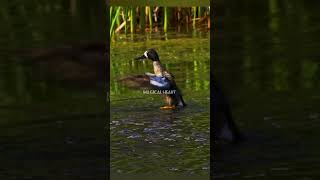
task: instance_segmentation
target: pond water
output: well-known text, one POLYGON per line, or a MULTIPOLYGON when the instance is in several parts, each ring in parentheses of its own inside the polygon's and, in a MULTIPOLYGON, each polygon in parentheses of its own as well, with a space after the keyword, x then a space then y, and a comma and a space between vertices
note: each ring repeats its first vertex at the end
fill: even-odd
POLYGON ((111 45, 110 59, 111 73, 110 102, 111 120, 110 128, 111 138, 111 172, 116 175, 126 174, 199 175, 203 177, 208 177, 210 169, 210 165, 209 161, 210 155, 210 114, 209 110, 210 94, 209 80, 210 64, 210 38, 208 32, 175 33, 175 31, 171 31, 167 34, 156 34, 136 35, 132 37, 117 38, 111 45), (118 83, 118 79, 131 75, 143 74, 146 72, 153 72, 152 61, 138 61, 132 60, 136 57, 140 56, 149 48, 153 48, 157 50, 161 61, 169 72, 174 75, 178 86, 182 91, 184 99, 188 105, 185 109, 169 111, 160 110, 159 107, 164 105, 163 97, 156 95, 144 95, 142 90, 137 90, 129 89, 118 83))
POLYGON ((231 102, 236 123, 247 138, 244 142, 237 145, 228 145, 214 148, 214 179, 240 179, 244 178, 259 179, 318 179, 319 175, 320 161, 319 129, 320 125, 320 65, 319 61, 320 53, 320 23, 319 25, 320 15, 318 11, 319 1, 279 1, 275 0, 261 1, 217 1, 215 24, 216 29, 214 40, 214 67, 216 75, 228 95, 231 102))
MULTIPOLYGON (((30 55, 40 53, 45 48, 63 47, 86 42, 104 41, 106 35, 104 23, 105 19, 103 2, 95 1, 69 1, 59 0, 54 2, 32 0, 28 1, 0 1, 0 19, 1 23, 0 34, 0 150, 0 179, 51 179, 69 180, 78 177, 82 179, 106 178, 106 149, 104 128, 106 124, 105 103, 105 93, 102 89, 105 81, 92 77, 83 80, 80 69, 85 69, 86 65, 63 54, 59 57, 55 55, 33 59, 30 55)), ((96 71, 105 72, 99 65, 98 67, 91 67, 96 71)))

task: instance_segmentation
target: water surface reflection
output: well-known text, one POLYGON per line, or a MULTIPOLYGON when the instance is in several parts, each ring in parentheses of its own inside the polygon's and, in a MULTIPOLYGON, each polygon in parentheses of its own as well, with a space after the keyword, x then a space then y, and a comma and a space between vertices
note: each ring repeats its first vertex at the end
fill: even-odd
POLYGON ((221 147, 216 147, 214 166, 215 177, 220 179, 253 178, 275 178, 284 179, 309 178, 313 179, 319 175, 320 148, 318 144, 320 117, 319 104, 320 106, 319 81, 320 73, 319 54, 320 40, 318 35, 320 28, 319 23, 320 17, 317 8, 318 2, 314 1, 305 2, 301 1, 283 1, 272 0, 268 1, 257 1, 235 2, 229 1, 217 2, 217 7, 215 43, 215 72, 217 77, 224 85, 232 101, 234 115, 241 129, 247 136, 248 140, 239 146, 221 147))
POLYGON ((90 81, 82 75, 91 72, 99 72, 105 74, 99 66, 88 66, 80 61, 80 57, 89 53, 75 48, 70 48, 74 51, 78 51, 79 56, 72 58, 67 53, 58 55, 54 52, 52 56, 33 58, 33 51, 38 53, 45 49, 53 50, 57 47, 67 47, 88 42, 94 42, 105 39, 104 27, 103 2, 78 2, 72 5, 67 1, 39 1, 32 0, 23 2, 17 1, 1 1, 0 6, 1 13, 0 18, 1 23, 0 34, 0 114, 1 118, 0 123, 0 179, 32 179, 36 177, 44 179, 51 177, 58 179, 69 179, 75 177, 81 177, 86 179, 101 178, 106 178, 105 143, 104 125, 106 125, 105 102, 105 96, 101 89, 104 82, 103 78, 97 79, 92 75, 90 81), (88 86, 86 82, 91 82, 88 86))

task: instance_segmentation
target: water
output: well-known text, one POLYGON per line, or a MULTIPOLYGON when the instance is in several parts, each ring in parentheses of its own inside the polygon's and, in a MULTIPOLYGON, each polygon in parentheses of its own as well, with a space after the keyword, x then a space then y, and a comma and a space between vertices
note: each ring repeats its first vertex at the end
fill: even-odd
POLYGON ((199 175, 203 177, 208 177, 209 172, 210 144, 210 129, 209 96, 210 48, 209 33, 205 32, 177 33, 171 30, 167 35, 163 34, 138 34, 133 37, 121 38, 111 44, 111 83, 110 91, 111 95, 111 131, 111 172, 116 175, 127 174, 178 175, 199 175), (138 61, 132 60, 136 57, 141 56, 148 48, 152 48, 156 49, 162 62, 169 72, 174 74, 178 87, 182 90, 184 99, 188 105, 184 110, 164 111, 158 108, 164 104, 163 98, 158 95, 144 95, 142 90, 135 90, 127 88, 118 83, 118 79, 131 75, 143 74, 146 72, 153 72, 152 61, 138 61))
POLYGON ((263 179, 316 179, 319 175, 320 153, 319 138, 320 110, 320 83, 319 79, 320 71, 319 55, 320 41, 319 37, 320 27, 319 23, 320 17, 318 12, 319 2, 315 1, 279 1, 275 0, 263 1, 249 1, 239 2, 231 1, 217 2, 216 15, 216 33, 214 37, 215 49, 214 69, 217 77, 231 100, 235 119, 240 129, 247 137, 246 141, 238 145, 228 145, 216 148, 214 155, 214 167, 215 179, 238 179, 242 178, 263 179))
MULTIPOLYGON (((235 119, 248 139, 240 145, 228 145, 216 148, 214 170, 216 179, 254 178, 259 179, 315 179, 319 174, 319 159, 318 130, 320 117, 319 106, 320 102, 319 85, 319 1, 257 1, 250 0, 238 2, 222 1, 216 2, 216 23, 215 50, 216 54, 215 65, 216 75, 230 97, 235 119)), ((36 61, 27 55, 24 50, 67 46, 81 42, 99 41, 105 38, 105 18, 103 2, 77 1, 76 6, 72 5, 74 1, 43 2, 32 0, 26 2, 15 1, 1 2, 0 55, 0 116, 0 179, 25 179, 53 177, 57 179, 69 179, 75 176, 90 179, 94 177, 105 177, 105 112, 105 96, 103 90, 103 80, 91 76, 88 80, 76 73, 74 77, 66 76, 69 68, 53 71, 56 64, 40 58, 36 61)), ((115 80, 111 82, 113 117, 111 128, 113 148, 112 170, 125 173, 141 172, 146 173, 154 172, 180 174, 207 174, 209 154, 208 149, 208 82, 209 62, 202 57, 207 53, 208 43, 205 39, 206 33, 193 35, 187 33, 183 35, 174 34, 166 36, 171 46, 162 43, 166 37, 160 34, 158 39, 152 36, 150 41, 143 42, 137 34, 137 41, 120 41, 116 46, 123 47, 116 50, 119 62, 113 64, 121 67, 118 72, 111 72, 113 77, 150 71, 151 66, 147 62, 132 65, 132 55, 138 55, 151 45, 159 48, 160 58, 168 64, 168 68, 177 77, 177 81, 183 92, 188 106, 184 111, 162 112, 157 108, 162 105, 162 98, 153 95, 147 99, 141 98, 141 92, 129 90, 118 85, 115 80), (181 43, 182 39, 190 43, 181 43)), ((66 67, 71 66, 79 72, 84 66, 71 63, 66 67)))
POLYGON ((106 177, 105 142, 104 126, 106 126, 105 101, 105 94, 102 90, 105 82, 93 75, 87 76, 89 72, 100 72, 104 74, 100 66, 89 66, 79 60, 88 53, 84 51, 77 52, 78 56, 71 58, 66 54, 35 58, 31 56, 58 47, 67 47, 74 44, 99 41, 105 39, 103 2, 82 2, 78 1, 74 4, 70 1, 41 2, 31 0, 27 2, 13 1, 7 1, 1 2, 0 15, 1 26, 0 31, 0 117, 0 179, 26 179, 55 177, 55 179, 69 179, 73 177, 81 177, 87 179, 106 177))

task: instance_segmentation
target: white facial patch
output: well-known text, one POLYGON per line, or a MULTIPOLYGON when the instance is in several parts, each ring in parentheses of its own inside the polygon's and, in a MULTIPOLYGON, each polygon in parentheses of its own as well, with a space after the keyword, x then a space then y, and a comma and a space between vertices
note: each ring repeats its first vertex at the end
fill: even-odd
POLYGON ((148 58, 148 54, 147 56, 148 51, 145 51, 144 54, 145 57, 148 58))

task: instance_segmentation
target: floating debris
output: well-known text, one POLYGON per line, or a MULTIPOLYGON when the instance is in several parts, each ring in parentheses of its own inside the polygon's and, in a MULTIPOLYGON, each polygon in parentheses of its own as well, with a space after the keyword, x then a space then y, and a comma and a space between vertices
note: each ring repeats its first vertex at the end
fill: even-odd
POLYGON ((126 137, 129 139, 134 139, 142 137, 140 134, 133 134, 133 135, 126 137))
POLYGON ((163 140, 168 141, 177 141, 175 140, 170 138, 166 138, 163 140))
POLYGON ((179 171, 179 169, 175 167, 171 167, 170 169, 169 167, 169 171, 179 171))
POLYGON ((198 138, 193 141, 199 142, 202 142, 208 140, 205 138, 198 138))
POLYGON ((208 170, 210 168, 206 166, 201 168, 203 169, 201 170, 208 170))

